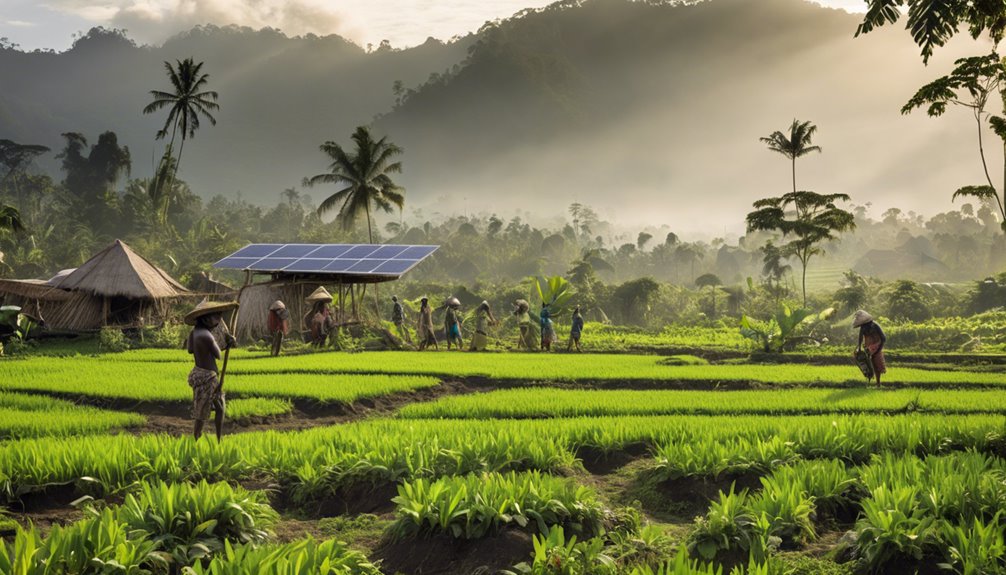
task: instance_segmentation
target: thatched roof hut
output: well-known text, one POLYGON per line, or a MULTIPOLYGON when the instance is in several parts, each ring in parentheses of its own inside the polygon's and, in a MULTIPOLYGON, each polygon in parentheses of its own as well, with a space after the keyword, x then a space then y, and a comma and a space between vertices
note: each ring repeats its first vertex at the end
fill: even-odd
POLYGON ((159 322, 167 315, 169 303, 176 299, 194 295, 165 272, 135 252, 119 239, 74 270, 65 270, 45 283, 39 280, 0 280, 0 295, 5 299, 16 299, 23 308, 42 318, 50 329, 76 331, 96 330, 104 326, 135 327, 159 322))
POLYGON ((135 252, 120 240, 115 240, 112 244, 99 252, 75 270, 53 284, 63 290, 84 292, 99 297, 118 297, 154 300, 190 295, 189 291, 165 272, 135 252))

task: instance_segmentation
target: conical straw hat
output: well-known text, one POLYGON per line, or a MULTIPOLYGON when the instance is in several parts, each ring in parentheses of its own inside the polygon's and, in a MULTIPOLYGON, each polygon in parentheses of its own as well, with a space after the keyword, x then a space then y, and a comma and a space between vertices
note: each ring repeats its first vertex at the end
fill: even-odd
POLYGON ((306 301, 312 302, 315 301, 326 301, 331 302, 332 296, 323 286, 319 286, 315 291, 306 298, 306 301))
POLYGON ((858 310, 854 315, 852 326, 853 328, 857 328, 869 322, 873 321, 873 317, 869 313, 864 310, 858 310))
POLYGON ((214 313, 221 313, 225 311, 236 309, 240 305, 236 302, 211 302, 204 299, 192 310, 184 317, 185 323, 189 325, 195 325, 197 318, 214 313))

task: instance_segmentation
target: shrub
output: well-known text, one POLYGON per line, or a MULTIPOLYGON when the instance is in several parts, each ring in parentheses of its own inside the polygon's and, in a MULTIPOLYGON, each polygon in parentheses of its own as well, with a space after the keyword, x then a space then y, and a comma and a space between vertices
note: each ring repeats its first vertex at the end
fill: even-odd
POLYGON ((107 327, 103 327, 99 333, 99 348, 105 352, 119 352, 124 351, 129 348, 128 342, 121 329, 107 327))

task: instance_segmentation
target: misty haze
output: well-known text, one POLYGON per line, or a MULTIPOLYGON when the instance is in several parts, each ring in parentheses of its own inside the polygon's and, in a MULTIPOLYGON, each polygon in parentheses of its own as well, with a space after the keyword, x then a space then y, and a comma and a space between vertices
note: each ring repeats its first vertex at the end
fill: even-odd
POLYGON ((869 575, 1006 575, 1006 57, 1006 0, 90 0, 0 0, 0 575, 869 575))

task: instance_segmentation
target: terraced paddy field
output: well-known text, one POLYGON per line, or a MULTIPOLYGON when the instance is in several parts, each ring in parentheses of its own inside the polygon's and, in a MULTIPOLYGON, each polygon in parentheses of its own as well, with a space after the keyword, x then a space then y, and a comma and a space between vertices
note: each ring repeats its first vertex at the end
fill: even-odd
POLYGON ((188 355, 170 349, 104 355, 1 360, 0 373, 0 573, 403 574, 455 573, 618 574, 1005 573, 1002 509, 1006 508, 1006 373, 996 357, 913 367, 893 363, 883 388, 867 385, 851 365, 712 363, 694 358, 620 354, 320 353, 274 358, 240 350, 232 355, 226 382, 230 417, 223 442, 188 437, 188 355))

